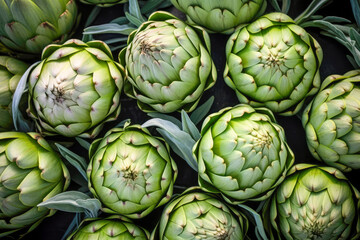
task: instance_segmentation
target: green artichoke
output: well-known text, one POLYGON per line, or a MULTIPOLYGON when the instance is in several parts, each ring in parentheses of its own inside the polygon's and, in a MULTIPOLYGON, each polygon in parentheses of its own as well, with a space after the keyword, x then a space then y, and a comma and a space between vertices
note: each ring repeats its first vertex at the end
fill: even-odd
POLYGON ((123 77, 124 71, 122 66, 113 60, 111 51, 106 44, 100 41, 93 41, 85 43, 79 40, 72 39, 67 41, 62 45, 50 45, 45 48, 42 55, 42 60, 31 73, 29 77, 29 115, 35 120, 37 127, 43 134, 50 135, 59 134, 68 137, 78 136, 92 138, 96 136, 100 131, 105 122, 115 120, 119 114, 120 110, 120 96, 123 83, 123 77))
POLYGON ((323 167, 307 164, 297 164, 289 172, 285 180, 277 189, 267 203, 264 211, 264 215, 271 232, 271 239, 282 239, 281 235, 286 239, 315 239, 319 240, 358 239, 360 236, 360 223, 359 219, 360 197, 359 193, 338 169, 330 167, 323 167))
POLYGON ((175 7, 186 14, 188 21, 192 24, 196 24, 201 26, 212 32, 225 33, 229 34, 233 32, 237 26, 252 21, 264 13, 267 5, 266 0, 254 0, 250 1, 238 0, 221 0, 223 1, 213 0, 202 1, 194 0, 171 0, 175 7))
POLYGON ((120 62, 126 67, 127 81, 125 84, 125 93, 129 96, 138 100, 139 107, 144 111, 155 111, 168 113, 183 109, 186 111, 192 111, 197 105, 204 91, 213 86, 217 75, 215 66, 210 55, 210 40, 208 34, 201 28, 197 26, 190 26, 168 13, 159 11, 152 14, 147 22, 143 23, 137 30, 131 33, 128 39, 128 46, 120 52, 120 62))
POLYGON ((18 83, 21 77, 29 66, 27 64, 14 58, 5 56, 0 56, 0 117, 1 115, 0 122, 0 131, 11 131, 14 127, 12 117, 11 106, 12 102, 12 98, 18 83))
POLYGON ((28 232, 34 229, 44 218, 54 214, 56 210, 50 210, 44 207, 37 207, 38 204, 52 197, 61 192, 65 191, 69 184, 70 180, 68 171, 58 155, 54 152, 50 146, 39 134, 35 133, 4 132, 0 134, 0 233, 0 237, 16 232, 25 228, 28 232))
POLYGON ((78 230, 76 231, 67 238, 69 240, 89 240, 87 239, 96 240, 120 239, 123 240, 145 240, 149 239, 150 235, 147 230, 137 226, 129 220, 121 216, 115 215, 102 219, 87 219, 82 222, 78 230))
POLYGON ((343 171, 349 171, 353 169, 360 169, 360 76, 360 70, 354 70, 342 75, 332 75, 326 78, 322 84, 320 91, 304 111, 302 119, 303 125, 306 131, 307 143, 310 151, 315 158, 322 161, 331 166, 338 168, 343 171))
POLYGON ((200 239, 216 239, 239 240, 246 239, 246 235, 248 228, 248 220, 243 214, 223 202, 215 195, 203 192, 196 189, 189 189, 166 205, 161 216, 159 224, 152 233, 150 239, 156 240, 175 239, 179 240, 200 239))
POLYGON ((82 2, 86 4, 99 5, 97 6, 104 7, 109 7, 114 5, 124 3, 129 1, 127 0, 79 0, 82 2))
POLYGON ((241 104, 234 107, 225 108, 218 112, 210 115, 205 119, 201 131, 201 137, 194 146, 193 151, 194 157, 198 163, 199 185, 206 191, 217 193, 221 193, 228 202, 237 204, 248 200, 259 201, 266 199, 271 195, 277 185, 279 185, 284 179, 288 170, 292 165, 294 161, 294 156, 285 139, 285 133, 281 126, 276 123, 272 112, 265 108, 253 109, 250 105, 241 104))
POLYGON ((97 140, 91 145, 90 152, 90 163, 88 167, 88 182, 89 188, 93 195, 101 201, 103 205, 102 210, 107 213, 118 214, 131 218, 141 218, 147 215, 154 209, 169 201, 173 191, 173 185, 177 176, 177 166, 170 156, 168 145, 160 138, 152 136, 146 129, 136 125, 131 126, 125 125, 122 129, 118 128, 110 130, 102 139, 97 140))
POLYGON ((61 43, 67 40, 77 21, 77 8, 75 0, 0 0, 0 41, 7 47, 17 52, 39 55, 44 47, 52 43, 61 43))
POLYGON ((249 104, 254 107, 261 107, 265 106, 274 112, 287 116, 296 114, 301 108, 306 98, 314 94, 318 91, 320 84, 319 68, 323 57, 322 50, 317 41, 302 28, 296 24, 290 17, 282 13, 271 13, 261 17, 249 25, 243 26, 236 31, 229 39, 226 46, 226 66, 224 72, 224 79, 227 85, 235 90, 237 96, 240 102, 249 104))

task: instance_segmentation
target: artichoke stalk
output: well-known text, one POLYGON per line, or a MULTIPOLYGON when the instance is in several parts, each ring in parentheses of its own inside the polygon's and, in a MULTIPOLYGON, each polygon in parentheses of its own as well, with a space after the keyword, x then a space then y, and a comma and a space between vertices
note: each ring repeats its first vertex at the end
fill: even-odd
POLYGON ((67 238, 69 240, 89 240, 87 239, 96 240, 108 240, 112 239, 133 240, 147 240, 150 236, 149 232, 145 229, 137 226, 128 219, 118 215, 114 215, 109 217, 102 219, 101 218, 89 219, 84 220, 76 231, 67 238))
POLYGON ((360 169, 360 83, 360 70, 355 70, 347 72, 343 75, 332 75, 326 78, 322 84, 320 91, 313 100, 307 107, 303 113, 302 122, 306 132, 307 142, 310 151, 315 158, 331 166, 338 168, 343 171, 349 171, 353 169, 360 169))
POLYGON ((241 26, 229 39, 226 46, 226 66, 224 72, 224 79, 227 85, 234 90, 240 102, 249 104, 254 107, 266 107, 275 112, 287 116, 296 114, 302 107, 306 98, 313 95, 319 90, 320 84, 320 78, 319 69, 323 56, 321 47, 315 39, 289 17, 282 13, 271 13, 261 17, 248 25, 241 26))
POLYGON ((229 34, 234 32, 235 28, 242 24, 251 22, 252 21, 263 14, 266 8, 267 4, 266 0, 255 0, 247 1, 241 0, 237 1, 231 0, 224 0, 220 1, 216 0, 199 1, 197 0, 189 0, 185 1, 181 0, 170 0, 176 8, 185 13, 190 24, 196 24, 206 28, 208 31, 229 34))
POLYGON ((121 51, 119 57, 121 62, 126 68, 127 81, 125 84, 125 93, 131 97, 137 99, 139 108, 145 111, 155 111, 168 113, 180 110, 191 111, 196 107, 204 91, 208 89, 214 85, 217 75, 215 66, 210 55, 210 40, 208 34, 201 28, 197 26, 189 26, 169 13, 158 11, 149 16, 148 21, 144 23, 135 31, 131 33, 128 39, 128 46, 121 51))
POLYGON ((360 197, 359 191, 355 189, 343 174, 338 169, 331 167, 324 167, 308 164, 297 164, 289 172, 284 182, 280 185, 266 204, 264 211, 265 220, 270 231, 272 239, 316 239, 320 240, 356 239, 360 238, 360 223, 359 219, 360 197))
POLYGON ((50 210, 44 207, 37 207, 38 204, 66 190, 70 181, 70 177, 67 169, 57 154, 52 149, 48 143, 37 133, 0 132, 0 228, 1 230, 0 237, 16 232, 19 237, 18 231, 22 230, 22 233, 31 231, 39 225, 43 219, 54 214, 56 210, 50 210))
POLYGON ((111 130, 101 139, 96 140, 90 147, 90 163, 87 170, 89 188, 93 195, 101 201, 103 205, 102 210, 107 213, 115 214, 119 214, 129 218, 141 218, 147 215, 154 209, 164 204, 170 200, 173 190, 173 185, 177 176, 177 167, 170 155, 168 145, 160 138, 152 136, 146 129, 136 125, 130 125, 126 124, 123 128, 116 128, 111 130))
POLYGON ((17 52, 33 55, 40 55, 44 47, 52 43, 63 43, 68 39, 77 21, 77 6, 75 0, 10 0, 0 0, 0 41, 7 47, 17 52))
POLYGON ((260 201, 269 197, 275 189, 284 179, 287 172, 294 162, 294 155, 286 142, 285 135, 283 128, 277 124, 274 116, 271 111, 265 108, 259 108, 255 109, 245 104, 241 104, 234 107, 225 108, 216 113, 211 114, 204 120, 201 131, 201 137, 196 143, 193 148, 193 154, 198 164, 199 184, 203 189, 210 192, 219 193, 230 203, 236 204, 251 200, 252 201, 260 201))
POLYGON ((28 67, 27 64, 14 58, 5 56, 0 56, 0 117, 0 131, 9 131, 13 130, 14 126, 13 124, 11 107, 13 95, 20 79, 28 67))
POLYGON ((113 60, 111 51, 106 44, 100 41, 92 41, 85 43, 79 40, 71 39, 66 42, 62 45, 50 45, 45 48, 42 55, 42 61, 32 71, 29 77, 29 106, 28 113, 35 121, 37 127, 43 134, 50 135, 54 135, 59 134, 68 137, 73 137, 77 136, 90 138, 94 138, 101 130, 105 122, 115 120, 118 116, 120 112, 120 96, 123 84, 123 77, 124 71, 122 66, 113 60))
POLYGON ((196 188, 190 188, 166 205, 161 216, 160 221, 152 233, 150 239, 154 240, 157 239, 161 240, 170 239, 184 240, 193 239, 216 239, 239 240, 246 239, 246 235, 248 228, 248 220, 243 214, 225 203, 213 194, 205 193, 196 188))

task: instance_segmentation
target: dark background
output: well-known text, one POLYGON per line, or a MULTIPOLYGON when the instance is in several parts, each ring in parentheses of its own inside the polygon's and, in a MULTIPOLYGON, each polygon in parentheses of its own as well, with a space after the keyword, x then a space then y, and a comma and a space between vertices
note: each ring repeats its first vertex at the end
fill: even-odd
MULTIPOLYGON (((238 104, 235 92, 226 85, 223 80, 223 71, 225 64, 225 45, 229 36, 218 34, 210 34, 212 49, 212 56, 216 66, 218 75, 216 84, 210 89, 204 93, 201 102, 207 100, 211 96, 215 96, 215 101, 209 113, 216 112, 225 107, 238 104)), ((306 30, 319 42, 323 50, 323 61, 320 69, 321 79, 324 80, 328 75, 335 74, 343 74, 353 68, 345 56, 349 53, 347 49, 334 40, 330 38, 320 35, 319 30, 310 28, 306 30)), ((283 117, 276 115, 277 121, 285 130, 288 143, 295 154, 295 163, 304 162, 308 162, 319 163, 312 156, 308 150, 306 143, 304 131, 302 127, 300 118, 296 116, 288 117, 283 117)), ((39 227, 29 234, 24 237, 24 239, 61 239, 67 228, 73 218, 73 214, 58 211, 55 215, 44 220, 39 227)), ((123 94, 121 102, 122 108, 118 121, 107 124, 99 137, 101 137, 106 131, 124 119, 131 119, 132 123, 142 124, 148 119, 147 115, 139 110, 135 100, 129 98, 123 94)), ((173 155, 179 170, 179 174, 175 184, 178 186, 188 187, 197 185, 197 174, 182 160, 174 154, 173 155)), ((350 1, 345 1, 335 0, 332 4, 320 10, 318 13, 322 15, 330 15, 341 16, 353 20, 353 16, 351 10, 350 1)), ((123 14, 122 5, 118 5, 108 8, 102 9, 100 14, 93 25, 106 23, 123 14)), ((161 207, 143 219, 134 221, 136 223, 146 228, 151 232, 157 221, 162 209, 161 207)), ((86 19, 93 6, 79 4, 79 9, 82 14, 82 19, 79 26, 76 31, 74 38, 81 38, 81 33, 86 19)), ((294 18, 312 1, 309 0, 294 0, 289 15, 294 18)), ((359 174, 359 169, 345 174, 356 188, 360 189, 359 178, 355 175, 359 174)), ((172 7, 167 10, 183 19, 184 15, 172 7)), ((87 159, 87 153, 79 147, 72 149, 87 159)), ((75 190, 80 187, 75 184, 71 184, 70 189, 75 190)), ((114 58, 117 59, 117 52, 114 52, 114 58)), ((177 192, 183 191, 179 188, 174 190, 177 192)), ((109 35, 103 38, 108 38, 113 36, 109 35)), ((269 12, 272 7, 268 7, 269 12)), ((175 113, 174 116, 180 116, 175 113)))

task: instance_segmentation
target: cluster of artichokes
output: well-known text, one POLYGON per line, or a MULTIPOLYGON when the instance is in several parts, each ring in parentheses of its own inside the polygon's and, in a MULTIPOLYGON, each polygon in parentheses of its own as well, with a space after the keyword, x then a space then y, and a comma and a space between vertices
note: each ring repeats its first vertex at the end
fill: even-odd
MULTIPOLYGON (((0 52, 11 55, 0 57, 0 236, 22 236, 34 230, 45 218, 53 215, 58 210, 89 213, 73 206, 87 205, 86 201, 72 197, 56 203, 57 196, 66 196, 70 180, 69 172, 80 171, 87 183, 81 189, 92 203, 99 204, 94 216, 81 221, 67 239, 247 239, 255 236, 259 239, 354 239, 360 238, 360 194, 342 172, 360 169, 360 107, 359 92, 360 70, 349 71, 343 75, 331 75, 321 82, 320 69, 323 59, 323 50, 315 38, 286 14, 278 12, 264 14, 267 7, 266 0, 239 1, 229 0, 217 1, 171 0, 172 4, 186 15, 186 22, 167 12, 157 11, 144 20, 137 1, 130 0, 73 0, 0 0, 0 52), (71 38, 78 24, 78 5, 83 3, 106 7, 123 4, 126 17, 130 22, 127 27, 138 27, 129 36, 117 59, 113 57, 113 52, 105 42, 98 40, 83 41, 71 38), (286 139, 286 133, 273 114, 287 116, 301 114, 307 145, 312 156, 320 162, 316 164, 299 164, 286 139), (216 83, 219 69, 214 64, 219 60, 223 60, 225 67, 223 71, 224 83, 235 92, 237 100, 228 107, 219 99, 211 114, 207 115, 205 106, 199 106, 216 83), (121 110, 122 105, 127 110, 129 102, 136 103, 139 109, 155 118, 141 126, 127 121, 103 133, 103 128, 111 127, 111 121, 126 119, 121 110), (175 186, 183 176, 181 159, 174 157, 173 152, 190 162, 193 169, 190 176, 197 178, 197 186, 180 192, 175 186), (227 39, 224 59, 213 59, 209 33, 222 33, 227 39), (79 156, 53 142, 61 139, 74 149, 80 150, 73 142, 75 137, 85 138, 82 145, 88 147, 88 160, 75 161, 79 156), (152 218, 157 211, 159 218, 150 220, 155 228, 138 224, 140 219, 152 218), (199 131, 193 120, 197 114, 206 117, 199 131), (245 204, 253 205, 262 201, 261 216, 245 204), (156 126, 162 138, 157 136, 148 126, 156 126), (182 121, 176 120, 177 112, 181 112, 182 121), (41 60, 31 65, 29 59, 41 60), (62 156, 54 150, 56 145, 62 156)), ((161 5, 163 1, 147 1, 147 4, 161 5)))

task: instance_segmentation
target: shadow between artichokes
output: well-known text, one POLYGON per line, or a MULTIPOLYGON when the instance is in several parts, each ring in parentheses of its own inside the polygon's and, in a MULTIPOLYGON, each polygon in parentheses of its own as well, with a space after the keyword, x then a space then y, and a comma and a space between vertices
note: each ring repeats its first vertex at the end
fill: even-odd
POLYGON ((67 240, 79 240, 83 239, 100 240, 116 239, 127 240, 149 240, 150 234, 146 229, 139 227, 133 223, 128 219, 122 216, 114 215, 109 217, 103 218, 99 218, 87 219, 82 222, 78 229, 67 238, 67 240))
POLYGON ((249 104, 254 107, 266 107, 276 113, 287 116, 296 114, 302 107, 306 98, 313 95, 319 90, 320 84, 320 77, 319 70, 323 56, 321 47, 315 39, 302 28, 296 24, 291 18, 284 14, 275 12, 264 15, 248 25, 242 25, 229 39, 226 46, 226 64, 224 72, 224 79, 227 85, 234 90, 240 102, 249 104))
POLYGON ((4 132, 0 134, 0 234, 0 238, 16 232, 18 237, 31 231, 37 227, 43 219, 54 214, 56 210, 50 210, 44 207, 37 207, 38 204, 66 190, 70 181, 70 174, 58 155, 52 149, 48 143, 37 133, 4 132))
POLYGON ((331 167, 325 167, 309 164, 296 164, 289 172, 285 180, 281 183, 272 196, 266 203, 263 213, 265 226, 268 230, 272 239, 322 239, 326 240, 351 239, 359 239, 360 231, 359 211, 360 207, 360 196, 359 192, 338 169, 331 167))
POLYGON ((248 228, 248 220, 244 214, 238 211, 229 205, 226 204, 214 194, 204 192, 197 187, 188 189, 183 193, 175 198, 169 203, 165 207, 161 216, 160 221, 157 226, 153 231, 150 238, 152 240, 175 239, 185 239, 220 239, 239 240, 246 239, 246 235, 248 228))
POLYGON ((44 50, 42 56, 42 61, 33 69, 28 78, 29 84, 29 106, 28 113, 35 122, 38 129, 43 135, 62 135, 66 137, 73 137, 77 136, 89 138, 94 138, 101 130, 105 122, 116 120, 120 112, 120 96, 123 85, 124 70, 122 66, 114 61, 110 49, 104 42, 98 41, 92 41, 85 43, 79 40, 71 39, 61 45, 50 44, 44 50))
POLYGON ((183 109, 186 111, 191 111, 195 109, 204 91, 213 86, 217 77, 216 69, 210 54, 210 39, 205 30, 198 26, 190 26, 180 20, 174 16, 167 12, 157 11, 150 15, 148 21, 143 23, 138 29, 130 34, 128 40, 128 46, 121 51, 119 55, 120 63, 126 66, 126 80, 124 90, 127 95, 137 100, 139 108, 146 112, 156 111, 165 113, 169 113, 183 109))
POLYGON ((103 205, 102 212, 113 214, 119 214, 132 219, 142 218, 147 215, 154 209, 164 204, 170 200, 173 192, 173 186, 178 174, 176 165, 169 153, 169 148, 166 142, 162 139, 151 135, 148 130, 137 125, 130 125, 128 123, 122 128, 116 128, 109 131, 102 139, 98 139, 91 144, 89 154, 91 159, 87 171, 89 188, 93 195, 100 200, 103 205))
POLYGON ((326 164, 346 172, 355 169, 360 169, 360 74, 360 70, 354 70, 348 72, 343 75, 330 75, 323 81, 320 91, 315 97, 305 110, 302 117, 302 121, 306 134, 308 147, 311 153, 317 160, 321 160, 326 164))
POLYGON ((287 172, 294 162, 294 154, 287 144, 283 128, 277 124, 274 116, 271 111, 265 108, 254 108, 245 104, 241 104, 234 107, 225 108, 216 113, 211 114, 204 120, 201 131, 201 137, 196 143, 193 148, 193 155, 198 164, 199 184, 205 191, 221 194, 225 200, 233 204, 238 204, 247 201, 261 201, 269 197, 275 189, 284 179, 287 172))

